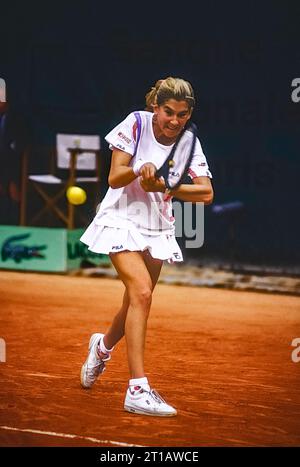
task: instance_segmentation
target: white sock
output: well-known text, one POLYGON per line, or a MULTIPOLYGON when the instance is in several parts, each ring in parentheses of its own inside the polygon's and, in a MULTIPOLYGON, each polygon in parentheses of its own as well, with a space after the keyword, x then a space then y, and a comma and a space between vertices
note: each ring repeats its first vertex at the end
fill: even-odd
POLYGON ((111 349, 107 349, 104 343, 104 338, 101 338, 99 342, 98 347, 101 353, 106 354, 111 353, 114 348, 113 346, 111 349))
POLYGON ((143 377, 141 378, 130 379, 129 382, 129 386, 136 387, 134 386, 139 386, 146 390, 146 391, 150 391, 150 385, 149 385, 147 377, 143 377))

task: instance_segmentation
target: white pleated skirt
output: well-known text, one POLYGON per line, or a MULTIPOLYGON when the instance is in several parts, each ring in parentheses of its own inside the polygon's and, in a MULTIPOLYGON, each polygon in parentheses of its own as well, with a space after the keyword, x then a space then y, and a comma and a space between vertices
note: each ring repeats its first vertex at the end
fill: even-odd
POLYGON ((142 251, 149 250, 152 257, 157 259, 166 260, 170 263, 183 261, 182 252, 176 240, 175 235, 162 234, 156 235, 146 235, 140 232, 135 228, 121 228, 98 225, 93 220, 79 240, 87 245, 89 250, 95 253, 102 254, 106 254, 117 253, 123 251, 142 251))

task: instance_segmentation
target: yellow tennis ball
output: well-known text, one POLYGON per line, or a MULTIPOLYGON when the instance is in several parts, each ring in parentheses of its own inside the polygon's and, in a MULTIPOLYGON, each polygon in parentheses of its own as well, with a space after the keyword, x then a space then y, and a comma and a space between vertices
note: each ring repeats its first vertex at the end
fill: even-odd
POLYGON ((81 188, 77 186, 72 186, 67 189, 66 195, 69 202, 74 205, 78 205, 83 204, 86 200, 87 196, 85 191, 81 188))

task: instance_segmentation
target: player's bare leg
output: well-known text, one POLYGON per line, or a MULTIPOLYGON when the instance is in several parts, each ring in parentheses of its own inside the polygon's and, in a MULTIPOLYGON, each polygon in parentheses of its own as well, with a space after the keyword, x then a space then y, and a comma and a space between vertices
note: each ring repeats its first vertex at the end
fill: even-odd
POLYGON ((123 296, 123 300, 121 308, 115 316, 110 326, 106 332, 104 339, 104 343, 107 348, 111 348, 115 346, 117 342, 121 340, 125 333, 125 323, 128 309, 129 305, 129 300, 127 291, 126 289, 123 296))

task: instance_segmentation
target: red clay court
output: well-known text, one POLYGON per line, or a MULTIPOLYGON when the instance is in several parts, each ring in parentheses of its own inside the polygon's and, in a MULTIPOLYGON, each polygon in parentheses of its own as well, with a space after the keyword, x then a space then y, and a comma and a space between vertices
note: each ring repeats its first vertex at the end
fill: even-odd
POLYGON ((123 284, 118 279, 77 277, 59 275, 0 271, 0 295, 1 313, 0 337, 6 341, 6 362, 0 362, 1 400, 0 425, 0 446, 7 446, 209 446, 295 446, 300 444, 300 363, 292 361, 292 340, 300 336, 300 298, 295 296, 158 284, 154 294, 152 310, 149 320, 146 353, 146 370, 151 383, 178 411, 178 417, 164 419, 130 414, 122 410, 128 378, 125 341, 118 345, 104 375, 91 390, 83 390, 80 385, 80 368, 85 358, 90 334, 96 331, 105 331, 118 307, 123 293, 123 284))

